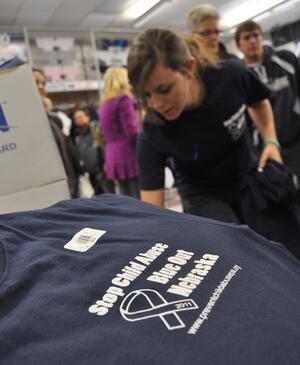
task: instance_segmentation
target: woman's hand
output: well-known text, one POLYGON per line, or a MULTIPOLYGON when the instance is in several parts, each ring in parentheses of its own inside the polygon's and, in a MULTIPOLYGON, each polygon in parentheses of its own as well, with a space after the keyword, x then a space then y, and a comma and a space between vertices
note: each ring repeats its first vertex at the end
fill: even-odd
POLYGON ((282 164, 283 164, 283 161, 281 155, 280 150, 278 146, 272 143, 267 143, 264 148, 261 154, 259 162, 259 168, 264 168, 266 164, 267 160, 272 159, 282 164))

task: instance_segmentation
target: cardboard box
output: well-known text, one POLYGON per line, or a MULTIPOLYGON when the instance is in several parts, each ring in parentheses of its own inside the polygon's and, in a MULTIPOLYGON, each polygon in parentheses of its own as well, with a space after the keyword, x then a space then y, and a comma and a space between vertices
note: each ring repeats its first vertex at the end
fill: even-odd
POLYGON ((69 198, 69 193, 64 168, 46 115, 30 68, 26 64, 18 67, 0 72, 0 213, 5 213, 22 210, 42 208, 55 203, 60 200, 69 198))

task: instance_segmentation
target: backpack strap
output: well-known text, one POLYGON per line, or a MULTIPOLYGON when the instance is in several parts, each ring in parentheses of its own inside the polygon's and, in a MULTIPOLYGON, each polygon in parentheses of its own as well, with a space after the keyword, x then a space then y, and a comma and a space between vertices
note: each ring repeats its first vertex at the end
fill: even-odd
POLYGON ((283 59, 276 55, 272 55, 271 58, 272 61, 278 65, 283 69, 289 73, 293 75, 295 74, 295 69, 293 65, 287 61, 283 59))

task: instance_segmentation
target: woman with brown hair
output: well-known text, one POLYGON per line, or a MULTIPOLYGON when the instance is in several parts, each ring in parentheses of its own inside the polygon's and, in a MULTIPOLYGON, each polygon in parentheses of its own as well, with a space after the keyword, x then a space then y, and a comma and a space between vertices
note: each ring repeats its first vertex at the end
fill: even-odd
POLYGON ((149 29, 142 33, 133 43, 128 58, 128 66, 129 78, 135 92, 147 112, 143 132, 139 138, 138 155, 140 171, 141 195, 142 200, 164 206, 164 169, 167 158, 172 158, 175 168, 175 177, 185 212, 229 222, 241 222, 239 202, 242 179, 247 169, 250 158, 245 135, 245 112, 246 106, 265 141, 265 146, 259 161, 259 167, 264 167, 268 158, 282 162, 275 131, 272 110, 267 99, 269 92, 253 73, 236 61, 228 61, 217 65, 202 52, 195 37, 191 37, 186 41, 171 30, 161 29, 149 29))

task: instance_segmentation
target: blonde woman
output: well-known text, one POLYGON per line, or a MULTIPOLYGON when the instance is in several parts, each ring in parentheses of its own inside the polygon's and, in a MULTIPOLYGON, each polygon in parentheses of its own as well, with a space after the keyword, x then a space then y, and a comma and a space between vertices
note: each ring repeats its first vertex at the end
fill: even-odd
POLYGON ((99 117, 104 139, 106 144, 105 153, 105 166, 106 176, 108 180, 117 180, 119 184, 121 194, 139 198, 139 186, 138 171, 136 155, 136 143, 138 131, 137 124, 137 114, 135 110, 128 79, 127 70, 122 67, 111 67, 106 72, 104 76, 104 87, 102 95, 102 99, 99 110, 99 117))

